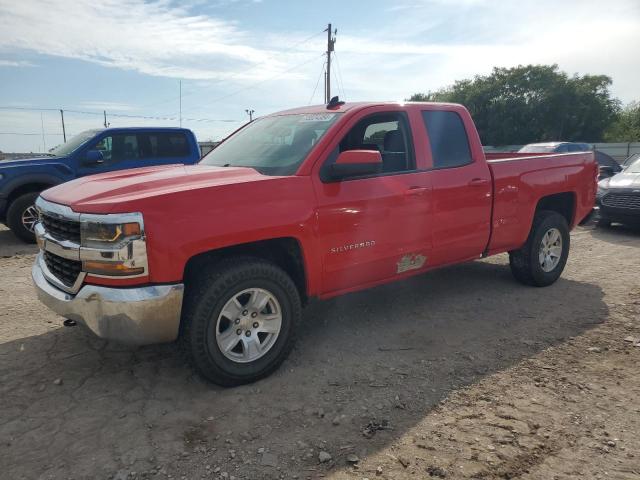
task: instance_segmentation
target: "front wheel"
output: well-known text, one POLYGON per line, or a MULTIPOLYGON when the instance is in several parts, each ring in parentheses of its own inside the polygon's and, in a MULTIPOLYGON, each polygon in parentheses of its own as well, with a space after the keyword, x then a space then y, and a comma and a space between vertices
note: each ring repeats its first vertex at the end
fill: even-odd
POLYGON ((556 212, 543 210, 535 214, 532 227, 528 238, 524 246, 516 251, 509 252, 510 267, 515 278, 523 284, 541 287, 550 285, 558 279, 564 269, 568 256, 570 244, 570 238, 568 226, 565 218, 556 212))
POLYGON ((37 192, 32 192, 21 195, 11 203, 7 212, 7 225, 16 237, 27 243, 35 243, 35 238, 34 227, 38 220, 38 214, 35 206, 35 202, 40 193, 37 192))
POLYGON ((301 304, 299 292, 288 274, 272 263, 259 259, 244 257, 224 260, 215 264, 210 272, 203 272, 188 285, 183 309, 181 341, 185 352, 197 371, 208 380, 223 386, 233 386, 253 382, 270 374, 283 362, 293 346, 296 331, 301 315, 301 304))

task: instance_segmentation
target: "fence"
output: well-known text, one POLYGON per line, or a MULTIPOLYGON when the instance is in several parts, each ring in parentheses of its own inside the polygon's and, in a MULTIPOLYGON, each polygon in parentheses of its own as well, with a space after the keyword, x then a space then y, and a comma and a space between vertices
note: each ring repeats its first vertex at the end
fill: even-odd
MULTIPOLYGON (((592 143, 590 144, 594 149, 602 152, 614 158, 618 163, 622 163, 629 156, 640 152, 640 142, 628 142, 626 143, 592 143)), ((506 145, 504 146, 485 146, 484 149, 487 152, 514 152, 520 149, 524 145, 506 145)))

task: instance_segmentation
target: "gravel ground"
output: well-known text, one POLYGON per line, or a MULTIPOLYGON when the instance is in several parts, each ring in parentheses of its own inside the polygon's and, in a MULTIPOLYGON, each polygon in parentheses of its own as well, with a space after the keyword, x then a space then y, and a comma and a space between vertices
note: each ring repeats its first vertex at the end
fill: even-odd
POLYGON ((563 277, 553 286, 543 289, 523 287, 512 280, 505 255, 426 274, 414 279, 308 306, 298 345, 278 373, 256 384, 227 390, 207 384, 185 367, 172 345, 133 349, 103 342, 79 327, 69 328, 35 299, 29 276, 35 248, 17 243, 8 231, 0 229, 0 479, 156 478, 269 479, 422 479, 439 478, 514 479, 640 479, 640 346, 640 232, 619 227, 605 230, 586 227, 572 233, 572 252, 563 277))

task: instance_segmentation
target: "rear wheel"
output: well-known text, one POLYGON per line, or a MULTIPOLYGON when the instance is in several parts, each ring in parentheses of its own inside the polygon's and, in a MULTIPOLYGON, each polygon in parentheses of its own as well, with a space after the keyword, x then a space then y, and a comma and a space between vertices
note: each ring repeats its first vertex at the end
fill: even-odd
POLYGON ((233 386, 253 382, 270 374, 285 360, 293 345, 296 331, 301 315, 301 303, 299 293, 293 281, 282 269, 272 263, 259 259, 243 257, 224 260, 211 267, 211 271, 202 273, 191 281, 184 304, 183 325, 181 340, 185 353, 198 372, 207 379, 222 386, 233 386))
POLYGON ((15 199, 11 204, 7 212, 7 225, 18 238, 28 243, 35 243, 34 227, 38 220, 38 214, 35 206, 35 202, 40 192, 31 192, 22 195, 15 199))
POLYGON ((509 252, 510 265, 512 273, 517 280, 527 285, 543 287, 554 283, 562 273, 568 257, 570 242, 570 238, 568 226, 564 217, 556 212, 543 210, 536 213, 530 233, 526 243, 522 248, 516 251, 509 252))

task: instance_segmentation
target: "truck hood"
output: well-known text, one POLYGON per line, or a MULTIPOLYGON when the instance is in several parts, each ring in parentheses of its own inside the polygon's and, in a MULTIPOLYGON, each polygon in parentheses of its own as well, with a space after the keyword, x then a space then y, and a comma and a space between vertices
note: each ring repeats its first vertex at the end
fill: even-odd
POLYGON ((55 165, 64 163, 67 159, 67 157, 39 157, 35 158, 30 158, 0 161, 0 171, 11 168, 17 168, 22 167, 29 168, 37 166, 44 166, 55 165))
POLYGON ((620 173, 611 177, 608 184, 608 188, 640 188, 640 173, 625 173, 624 171, 620 173))
POLYGON ((218 167, 199 165, 188 166, 182 165, 168 165, 124 170, 83 177, 46 190, 42 195, 48 201, 69 206, 75 211, 85 213, 119 213, 136 210, 140 200, 147 200, 152 197, 169 196, 173 194, 190 190, 218 187, 244 183, 269 180, 277 177, 262 175, 252 168, 232 167, 218 167))

